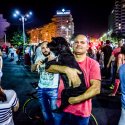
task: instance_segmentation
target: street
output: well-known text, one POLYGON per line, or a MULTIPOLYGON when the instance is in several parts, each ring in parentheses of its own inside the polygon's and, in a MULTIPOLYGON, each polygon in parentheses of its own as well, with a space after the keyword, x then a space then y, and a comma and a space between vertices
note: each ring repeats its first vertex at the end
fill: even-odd
MULTIPOLYGON (((27 98, 26 94, 35 90, 34 89, 30 84, 32 82, 33 82, 37 81, 39 76, 38 77, 37 73, 32 73, 26 68, 22 64, 18 64, 16 63, 17 59, 13 60, 15 61, 10 61, 10 59, 8 58, 3 57, 3 61, 4 63, 3 68, 2 87, 5 89, 12 89, 16 91, 18 98, 19 98, 20 106, 19 110, 15 113, 14 114, 14 119, 15 125, 27 125, 25 124, 33 125, 37 125, 41 124, 37 121, 33 121, 28 119, 25 115, 22 110, 22 107, 27 98)), ((120 103, 120 95, 113 97, 108 96, 108 94, 112 91, 108 89, 108 87, 110 82, 108 81, 102 81, 102 83, 101 94, 93 98, 93 110, 92 112, 94 116, 95 116, 98 123, 98 125, 117 125, 120 115, 121 104, 120 103)))

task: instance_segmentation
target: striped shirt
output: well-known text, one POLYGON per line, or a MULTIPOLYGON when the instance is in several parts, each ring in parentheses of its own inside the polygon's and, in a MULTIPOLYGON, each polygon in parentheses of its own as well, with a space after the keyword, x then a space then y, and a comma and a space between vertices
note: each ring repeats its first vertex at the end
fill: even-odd
POLYGON ((5 93, 7 97, 7 101, 4 102, 0 101, 0 125, 10 124, 8 123, 11 122, 12 118, 12 107, 15 107, 16 106, 18 101, 17 96, 14 90, 4 90, 4 94, 5 93))

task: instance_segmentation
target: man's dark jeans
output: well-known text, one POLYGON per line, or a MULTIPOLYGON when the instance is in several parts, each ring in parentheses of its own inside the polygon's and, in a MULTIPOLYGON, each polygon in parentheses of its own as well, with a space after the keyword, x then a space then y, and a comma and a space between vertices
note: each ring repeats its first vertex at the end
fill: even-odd
POLYGON ((41 110, 42 113, 44 118, 45 125, 59 125, 58 122, 58 116, 59 114, 54 113, 51 111, 57 108, 56 103, 58 93, 58 89, 56 88, 38 88, 38 93, 37 91, 39 102, 40 102, 41 110))
POLYGON ((63 123, 64 121, 63 125, 88 125, 89 123, 89 121, 90 117, 82 117, 78 116, 68 113, 64 113, 63 116, 63 123))

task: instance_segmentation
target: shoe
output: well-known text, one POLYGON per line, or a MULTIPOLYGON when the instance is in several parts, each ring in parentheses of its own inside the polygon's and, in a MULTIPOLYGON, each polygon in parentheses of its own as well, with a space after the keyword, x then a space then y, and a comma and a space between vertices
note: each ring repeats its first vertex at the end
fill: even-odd
POLYGON ((112 93, 107 96, 114 96, 116 95, 112 93))
POLYGON ((122 95, 122 93, 121 92, 117 92, 118 95, 122 95))
POLYGON ((113 89, 114 89, 114 85, 113 84, 108 88, 113 89))

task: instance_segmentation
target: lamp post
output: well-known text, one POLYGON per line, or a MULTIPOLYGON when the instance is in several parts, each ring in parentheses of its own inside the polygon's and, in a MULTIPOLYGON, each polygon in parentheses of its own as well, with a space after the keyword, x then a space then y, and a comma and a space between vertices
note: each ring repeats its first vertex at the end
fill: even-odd
POLYGON ((6 43, 6 34, 5 32, 4 39, 5 45, 6 43))
POLYGON ((25 46, 25 32, 24 23, 25 19, 24 16, 21 16, 22 23, 23 33, 23 42, 25 46))
POLYGON ((22 31, 23 40, 23 44, 24 46, 26 42, 25 35, 25 22, 32 14, 32 12, 29 12, 23 15, 22 15, 17 9, 13 15, 15 17, 19 17, 19 20, 23 21, 22 22, 22 27, 23 33, 22 31))

